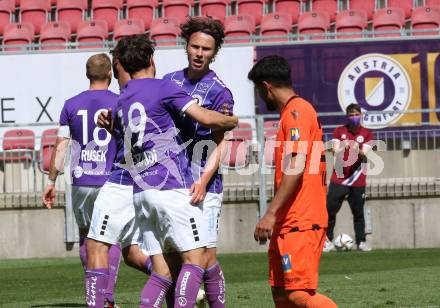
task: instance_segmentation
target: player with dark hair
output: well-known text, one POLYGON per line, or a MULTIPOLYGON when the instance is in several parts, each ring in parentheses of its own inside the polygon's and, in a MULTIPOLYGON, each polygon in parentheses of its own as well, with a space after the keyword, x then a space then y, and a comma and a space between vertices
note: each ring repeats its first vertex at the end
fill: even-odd
POLYGON ((275 151, 275 194, 264 215, 256 225, 254 236, 255 240, 263 242, 270 238, 269 253, 269 268, 273 299, 276 307, 317 307, 324 308, 337 307, 335 303, 327 297, 317 293, 319 263, 325 239, 325 230, 327 226, 327 214, 325 200, 325 160, 321 126, 318 120, 316 112, 310 103, 299 97, 292 88, 290 67, 286 59, 278 56, 268 56, 258 61, 248 74, 248 78, 253 81, 258 92, 270 110, 279 109, 281 118, 277 138, 277 147, 275 151))
MULTIPOLYGON (((215 131, 198 123, 189 117, 182 117, 179 127, 182 131, 183 140, 191 142, 187 149, 193 172, 193 177, 195 181, 190 190, 192 194, 192 204, 203 203, 203 214, 208 224, 209 241, 207 247, 208 267, 204 275, 205 289, 210 307, 225 307, 225 284, 223 272, 216 258, 216 249, 217 245, 219 220, 223 196, 222 177, 218 172, 220 161, 220 155, 224 146, 224 133, 215 131)), ((205 17, 193 17, 181 26, 182 35, 186 42, 186 51, 188 58, 188 68, 168 74, 162 78, 172 80, 190 95, 199 100, 199 104, 205 108, 223 113, 227 115, 232 115, 234 102, 231 92, 210 68, 210 66, 222 45, 225 36, 223 26, 220 21, 205 17)))
POLYGON ((160 307, 166 294, 172 286, 170 268, 162 254, 171 251, 177 251, 182 255, 183 265, 177 280, 174 306, 179 307, 194 307, 198 290, 206 267, 205 250, 207 239, 206 228, 201 205, 190 205, 191 197, 189 192, 192 182, 187 155, 181 146, 182 140, 173 120, 183 112, 203 125, 215 129, 233 129, 237 123, 237 118, 223 115, 198 106, 197 99, 193 99, 171 81, 155 79, 155 68, 153 58, 154 49, 152 43, 143 35, 130 36, 130 42, 119 50, 119 62, 132 78, 127 84, 118 102, 117 117, 114 125, 124 131, 124 140, 126 167, 134 178, 134 202, 139 214, 139 225, 147 253, 152 257, 153 271, 141 294, 141 307, 146 307, 152 303, 160 307))
POLYGON ((334 170, 329 187, 327 197, 327 207, 329 216, 327 234, 327 238, 324 248, 325 253, 334 249, 333 238, 333 232, 336 221, 336 216, 345 198, 348 196, 348 202, 353 215, 353 221, 355 233, 355 237, 358 250, 363 251, 370 251, 371 249, 366 242, 364 211, 367 161, 366 154, 372 149, 368 142, 374 139, 371 131, 361 125, 362 113, 359 104, 350 104, 346 109, 347 123, 336 128, 333 133, 333 152, 336 157, 334 170), (349 162, 350 152, 354 153, 356 158, 353 162, 349 162))
MULTIPOLYGON (((96 198, 92 221, 87 241, 88 267, 89 276, 86 282, 86 299, 89 307, 99 307, 103 305, 107 308, 117 307, 114 302, 113 293, 108 287, 105 291, 98 289, 99 293, 93 292, 92 288, 94 280, 98 286, 105 285, 108 278, 103 272, 113 271, 112 256, 112 249, 108 247, 120 242, 122 249, 122 253, 126 264, 147 274, 151 274, 152 260, 139 248, 139 229, 135 217, 135 212, 133 200, 133 180, 129 172, 120 165, 124 163, 124 148, 122 130, 115 129, 110 131, 117 142, 117 148, 115 162, 108 180, 104 185, 96 198), (92 294, 96 297, 92 300, 92 294)), ((115 49, 111 51, 113 57, 112 61, 114 76, 118 81, 122 94, 125 85, 131 77, 121 66, 118 59, 120 47, 129 43, 129 39, 122 38, 115 49)), ((115 105, 108 115, 112 118, 112 110, 117 108, 115 105)), ((102 113, 109 113, 106 108, 102 113)))
MULTIPOLYGON (((87 260, 91 257, 87 255, 86 238, 91 222, 94 204, 99 192, 109 176, 115 156, 116 145, 110 134, 96 125, 97 117, 101 111, 116 107, 118 96, 108 90, 111 79, 111 60, 106 54, 97 54, 88 59, 86 65, 86 75, 90 82, 90 88, 65 102, 60 118, 60 126, 54 151, 52 155, 49 176, 49 183, 43 194, 43 202, 49 209, 53 204, 55 193, 55 183, 58 174, 62 167, 68 143, 71 142, 71 149, 70 153, 71 167, 72 187, 72 202, 76 221, 79 227, 80 241, 80 258, 87 277, 87 260)), ((106 289, 109 294, 113 294, 120 260, 121 252, 119 245, 111 245, 108 257, 112 270, 104 272, 109 278, 106 283, 102 285, 102 289, 106 289)))

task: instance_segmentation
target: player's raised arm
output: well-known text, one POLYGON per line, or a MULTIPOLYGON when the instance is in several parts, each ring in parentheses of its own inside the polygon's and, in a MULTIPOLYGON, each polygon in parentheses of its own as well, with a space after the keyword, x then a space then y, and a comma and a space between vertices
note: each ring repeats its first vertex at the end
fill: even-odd
MULTIPOLYGON (((53 206, 56 194, 55 185, 56 180, 59 173, 63 168, 67 149, 68 148, 69 138, 61 137, 63 136, 58 136, 53 152, 52 152, 50 164, 49 173, 48 183, 43 193, 42 200, 44 205, 49 209, 53 206)), ((63 130, 62 126, 59 131, 63 130)))
POLYGON ((224 139, 224 132, 217 131, 213 133, 214 137, 214 140, 217 145, 208 158, 208 159, 204 168, 204 171, 200 178, 195 182, 193 184, 190 189, 190 193, 192 194, 191 204, 195 205, 203 201, 206 195, 206 188, 208 184, 213 177, 216 173, 220 166, 221 159, 226 150, 226 143, 224 139))
POLYGON ((238 124, 238 118, 235 116, 227 116, 218 112, 214 111, 201 107, 197 104, 194 103, 185 110, 185 114, 187 115, 204 126, 216 130, 223 130, 225 131, 234 129, 238 124))

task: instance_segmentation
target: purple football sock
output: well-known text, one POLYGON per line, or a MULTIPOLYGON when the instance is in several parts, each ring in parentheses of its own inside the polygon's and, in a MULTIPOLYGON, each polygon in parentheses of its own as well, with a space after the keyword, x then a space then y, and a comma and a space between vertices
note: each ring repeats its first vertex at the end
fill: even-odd
POLYGON ((150 257, 148 257, 144 264, 145 268, 145 271, 147 275, 151 275, 152 273, 152 262, 150 257))
POLYGON ((225 281, 223 273, 219 263, 217 261, 213 266, 209 267, 205 272, 204 276, 205 290, 210 308, 221 308, 225 307, 225 281))
POLYGON ((204 269, 196 265, 192 264, 183 264, 176 283, 175 296, 175 300, 174 307, 195 307, 197 295, 203 278, 204 273, 204 269))
POLYGON ((87 268, 87 259, 86 242, 86 237, 80 237, 79 244, 79 255, 84 271, 85 272, 87 268))
POLYGON ((119 267, 121 256, 121 248, 119 244, 116 244, 111 246, 108 253, 109 273, 109 278, 107 288, 105 294, 105 298, 110 302, 114 302, 114 298, 113 295, 117 279, 119 267))
POLYGON ((109 277, 108 273, 108 269, 94 269, 92 270, 86 270, 85 281, 86 302, 88 308, 92 307, 101 308, 104 306, 105 291, 107 287, 109 277))
POLYGON ((157 307, 161 307, 164 300, 166 294, 172 285, 172 280, 166 277, 160 275, 154 272, 153 272, 148 280, 145 285, 142 291, 140 301, 140 308, 157 307))

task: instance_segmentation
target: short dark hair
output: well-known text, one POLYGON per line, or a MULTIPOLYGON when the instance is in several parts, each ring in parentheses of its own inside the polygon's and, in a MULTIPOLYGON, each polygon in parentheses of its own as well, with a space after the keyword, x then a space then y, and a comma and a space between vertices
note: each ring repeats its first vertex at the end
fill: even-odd
POLYGON ((291 69, 288 61, 284 58, 277 55, 270 55, 272 56, 267 56, 259 60, 253 67, 248 74, 248 78, 255 83, 253 84, 260 85, 264 81, 271 83, 275 86, 288 87, 292 87, 291 73, 291 69))
POLYGON ((104 53, 100 53, 92 56, 87 60, 86 65, 86 74, 87 78, 91 81, 106 81, 109 77, 109 72, 111 72, 111 63, 110 59, 108 55, 104 53))
POLYGON ((349 105, 346 108, 346 114, 350 113, 352 111, 357 111, 361 113, 362 112, 361 109, 360 105, 356 104, 357 103, 353 103, 349 105))
POLYGON ((151 64, 151 60, 154 54, 154 43, 148 39, 147 35, 143 34, 125 36, 120 39, 115 47, 111 52, 114 58, 117 59, 127 73, 131 75, 143 69, 148 68, 151 64))
POLYGON ((191 35, 197 32, 201 32, 211 36, 214 38, 216 51, 218 51, 223 43, 225 38, 224 27, 221 21, 214 19, 210 17, 190 17, 185 23, 180 26, 182 36, 185 40, 188 45, 191 35))

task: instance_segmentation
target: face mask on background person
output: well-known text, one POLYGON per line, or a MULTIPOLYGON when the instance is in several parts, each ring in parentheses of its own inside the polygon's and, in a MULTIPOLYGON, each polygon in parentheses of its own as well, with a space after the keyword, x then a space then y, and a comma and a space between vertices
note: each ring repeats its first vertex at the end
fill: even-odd
POLYGON ((351 115, 353 116, 348 116, 348 125, 354 127, 356 127, 360 125, 361 121, 361 115, 351 115))

